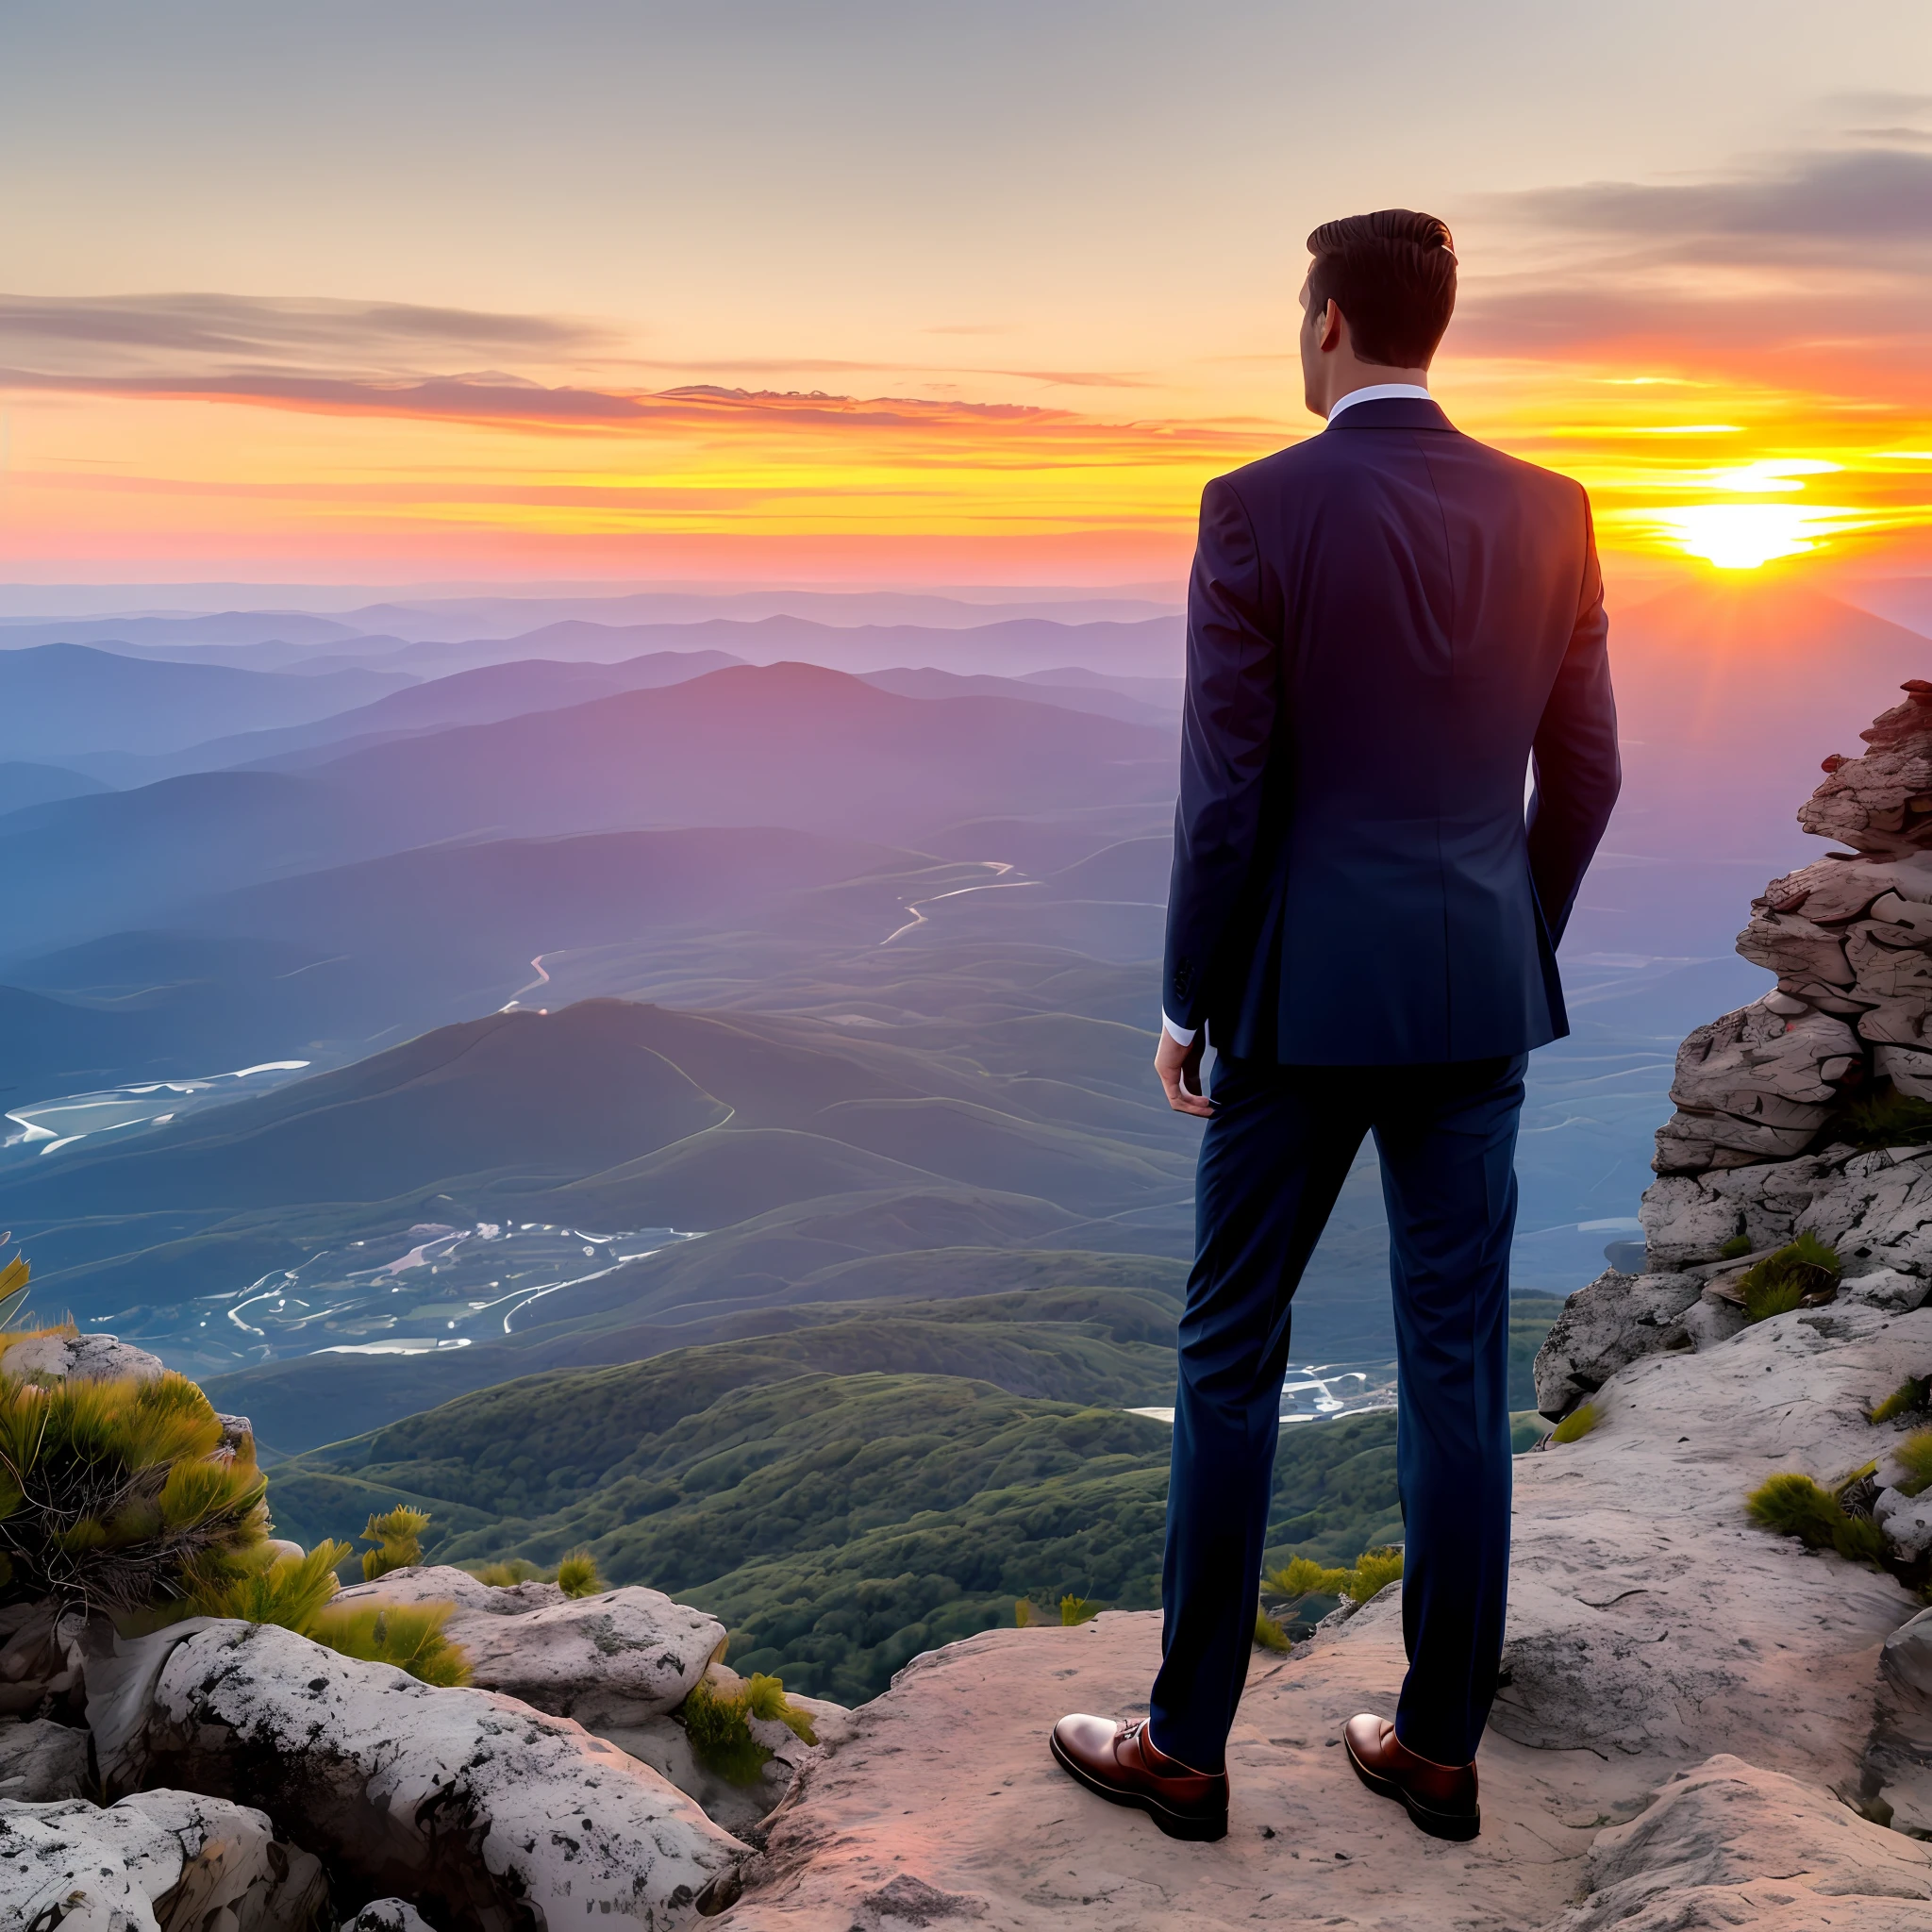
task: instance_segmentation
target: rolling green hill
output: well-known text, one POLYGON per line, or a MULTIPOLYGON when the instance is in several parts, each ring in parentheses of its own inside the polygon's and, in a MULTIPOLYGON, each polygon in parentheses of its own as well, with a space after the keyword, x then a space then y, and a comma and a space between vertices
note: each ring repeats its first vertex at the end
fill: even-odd
MULTIPOLYGON (((1014 1598, 1070 1592, 1133 1608, 1157 1603, 1169 1445, 1167 1426, 1124 1411, 1171 1400, 1175 1298, 1154 1288, 1054 1288, 947 1301, 785 1309, 783 1330, 683 1348, 619 1367, 549 1373, 498 1385, 275 1467, 270 1499, 281 1530, 305 1541, 354 1534, 370 1513, 407 1501, 433 1514, 426 1548, 437 1560, 471 1562, 519 1555, 542 1563, 587 1543, 612 1582, 649 1584, 712 1610, 728 1624, 739 1667, 781 1671, 794 1689, 850 1701, 874 1694, 916 1652, 1011 1618, 1014 1598)), ((1394 1417, 1382 1412, 1284 1430, 1270 1531, 1271 1557, 1305 1553, 1332 1563, 1401 1535, 1394 1493, 1394 1417)), ((1522 1373, 1547 1316, 1524 1308, 1514 1339, 1522 1373)))

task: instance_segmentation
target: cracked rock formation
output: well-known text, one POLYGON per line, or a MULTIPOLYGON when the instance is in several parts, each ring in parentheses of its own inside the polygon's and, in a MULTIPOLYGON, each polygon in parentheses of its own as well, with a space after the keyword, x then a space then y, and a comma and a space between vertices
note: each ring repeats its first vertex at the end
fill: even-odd
MULTIPOLYGON (((741 1689, 741 1680, 722 1663, 727 1634, 716 1618, 648 1589, 628 1587, 573 1600, 554 1584, 532 1581, 506 1588, 489 1586, 451 1565, 407 1567, 341 1592, 337 1601, 451 1602, 458 1607, 445 1630, 471 1657, 473 1683, 583 1724, 586 1730, 641 1761, 697 1802, 713 1821, 734 1834, 753 1829, 783 1799, 817 1751, 781 1723, 749 1718, 753 1738, 771 1754, 755 1784, 735 1785, 709 1771, 693 1753, 676 1711, 702 1677, 726 1696, 741 1689)), ((836 1730, 846 1712, 834 1703, 793 1697, 824 1736, 836 1730)))
POLYGON ((358 1886, 363 1898, 406 1897, 435 1923, 520 1931, 594 1921, 657 1931, 728 1900, 745 1848, 654 1772, 567 1721, 487 1690, 432 1688, 391 1667, 347 1658, 276 1626, 194 1618, 89 1659, 89 1719, 103 1779, 113 1790, 159 1781, 259 1804, 281 1828, 358 1886))
POLYGON ((282 1932, 313 1924, 327 1904, 327 1884, 318 1859, 277 1840, 268 1817, 250 1807, 187 1791, 159 1790, 133 1794, 104 1809, 81 1799, 42 1805, 0 1800, 0 1925, 63 1932, 282 1932))
POLYGON ((1803 1155, 1820 1140, 1849 1098, 1890 1090, 1916 1101, 1932 1101, 1932 683, 1908 681, 1905 702, 1883 713, 1862 736, 1870 748, 1859 758, 1828 757, 1824 780, 1797 814, 1805 829, 1851 847, 1770 883, 1736 944, 1740 955, 1777 974, 1777 988, 1758 1002, 1695 1029, 1680 1048, 1671 1096, 1677 1110, 1658 1135, 1655 1166, 1660 1174, 1698 1174, 1803 1155))

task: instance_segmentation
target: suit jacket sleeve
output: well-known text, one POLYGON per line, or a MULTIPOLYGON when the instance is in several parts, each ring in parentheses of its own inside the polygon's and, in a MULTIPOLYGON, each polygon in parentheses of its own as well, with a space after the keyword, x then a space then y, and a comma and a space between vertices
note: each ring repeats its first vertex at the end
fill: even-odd
POLYGON ((1264 616, 1261 571, 1253 525, 1238 493, 1226 479, 1216 479, 1204 492, 1196 553, 1190 585, 1180 775, 1163 978, 1163 1008, 1169 1018, 1182 1027, 1198 1027, 1204 1020, 1216 975, 1217 954, 1248 875, 1259 831, 1263 786, 1274 736, 1279 689, 1280 637, 1264 616))
POLYGON ((1583 501, 1585 564, 1577 614, 1571 640, 1533 742, 1534 791, 1528 813, 1528 844, 1531 874, 1553 946, 1561 938, 1588 866, 1607 824, 1622 784, 1616 716, 1607 655, 1607 620, 1587 496, 1583 501))

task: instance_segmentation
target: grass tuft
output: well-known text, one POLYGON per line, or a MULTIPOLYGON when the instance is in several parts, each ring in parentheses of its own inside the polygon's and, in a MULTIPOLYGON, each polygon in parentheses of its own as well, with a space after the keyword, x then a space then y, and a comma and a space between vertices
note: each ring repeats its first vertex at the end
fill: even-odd
POLYGON ((1603 1420, 1602 1412, 1592 1403, 1585 1403, 1564 1417, 1551 1431, 1548 1440, 1553 1444, 1568 1444, 1579 1441, 1598 1427, 1603 1420))
POLYGON ((1724 1241, 1718 1251, 1720 1259, 1737 1259, 1750 1253, 1753 1245, 1749 1235, 1740 1234, 1724 1241))
POLYGON ((378 1546, 363 1554, 361 1565, 365 1580, 374 1581, 395 1569, 419 1565, 423 1558, 421 1534, 432 1521, 428 1514, 406 1506, 399 1506, 382 1514, 371 1514, 360 1539, 378 1546))
POLYGON ((1932 1399, 1932 1375, 1907 1380, 1867 1413, 1867 1420, 1875 1424, 1891 1422, 1916 1410, 1924 1408, 1932 1399))
POLYGON ((1837 1252, 1807 1232, 1745 1272, 1738 1283, 1748 1321, 1756 1323, 1793 1309, 1808 1295, 1834 1289, 1841 1267, 1837 1252))
POLYGON ((1038 1613, 1030 1601, 1024 1597, 1016 1600, 1014 1607, 1014 1623, 1016 1628, 1027 1628, 1035 1624, 1038 1613))
POLYGON ((1358 1604, 1366 1604, 1390 1584, 1401 1580, 1404 1569, 1404 1552, 1399 1548, 1386 1547, 1363 1552, 1359 1557, 1347 1585, 1346 1595, 1358 1604))
POLYGON ((1287 1654, 1291 1647, 1290 1638, 1282 1624, 1263 1612, 1257 1612, 1253 1640, 1256 1646, 1277 1654, 1287 1654))
POLYGON ((606 1587, 599 1574, 595 1558, 587 1548, 581 1547, 567 1554, 559 1562, 555 1580, 567 1597, 575 1599, 600 1594, 606 1587))
POLYGON ((469 1658, 462 1649, 444 1635, 443 1627, 455 1609, 452 1604, 391 1605, 360 1602, 326 1607, 320 1611, 304 1634, 340 1654, 361 1660, 390 1664, 428 1684, 444 1687, 463 1686, 470 1681, 469 1658))
POLYGON ((1887 1082, 1846 1105, 1822 1136, 1825 1142, 1846 1142, 1865 1148, 1920 1144, 1932 1140, 1932 1105, 1903 1093, 1887 1082))
POLYGON ((1849 1514, 1832 1495, 1809 1476, 1787 1471, 1769 1477, 1746 1497, 1747 1514, 1756 1524, 1779 1535, 1794 1537, 1812 1549, 1831 1549, 1849 1559, 1880 1565, 1887 1550, 1882 1529, 1869 1518, 1849 1514))
POLYGON ((1076 1626, 1090 1622, 1099 1614, 1100 1604, 1069 1593, 1061 1598, 1059 1606, 1060 1624, 1064 1626, 1076 1626))
POLYGON ((1901 1492, 1908 1496, 1916 1496, 1932 1484, 1932 1429, 1921 1429, 1908 1436, 1891 1451, 1892 1456, 1907 1471, 1907 1479, 1899 1485, 1901 1492))

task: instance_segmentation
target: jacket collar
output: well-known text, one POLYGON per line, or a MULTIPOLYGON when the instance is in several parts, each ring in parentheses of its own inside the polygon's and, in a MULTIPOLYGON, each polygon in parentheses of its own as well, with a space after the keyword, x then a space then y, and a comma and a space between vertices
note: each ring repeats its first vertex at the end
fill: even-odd
POLYGON ((1451 431, 1454 426, 1436 401, 1404 397, 1364 400, 1338 412, 1326 425, 1324 433, 1376 429, 1451 431))

